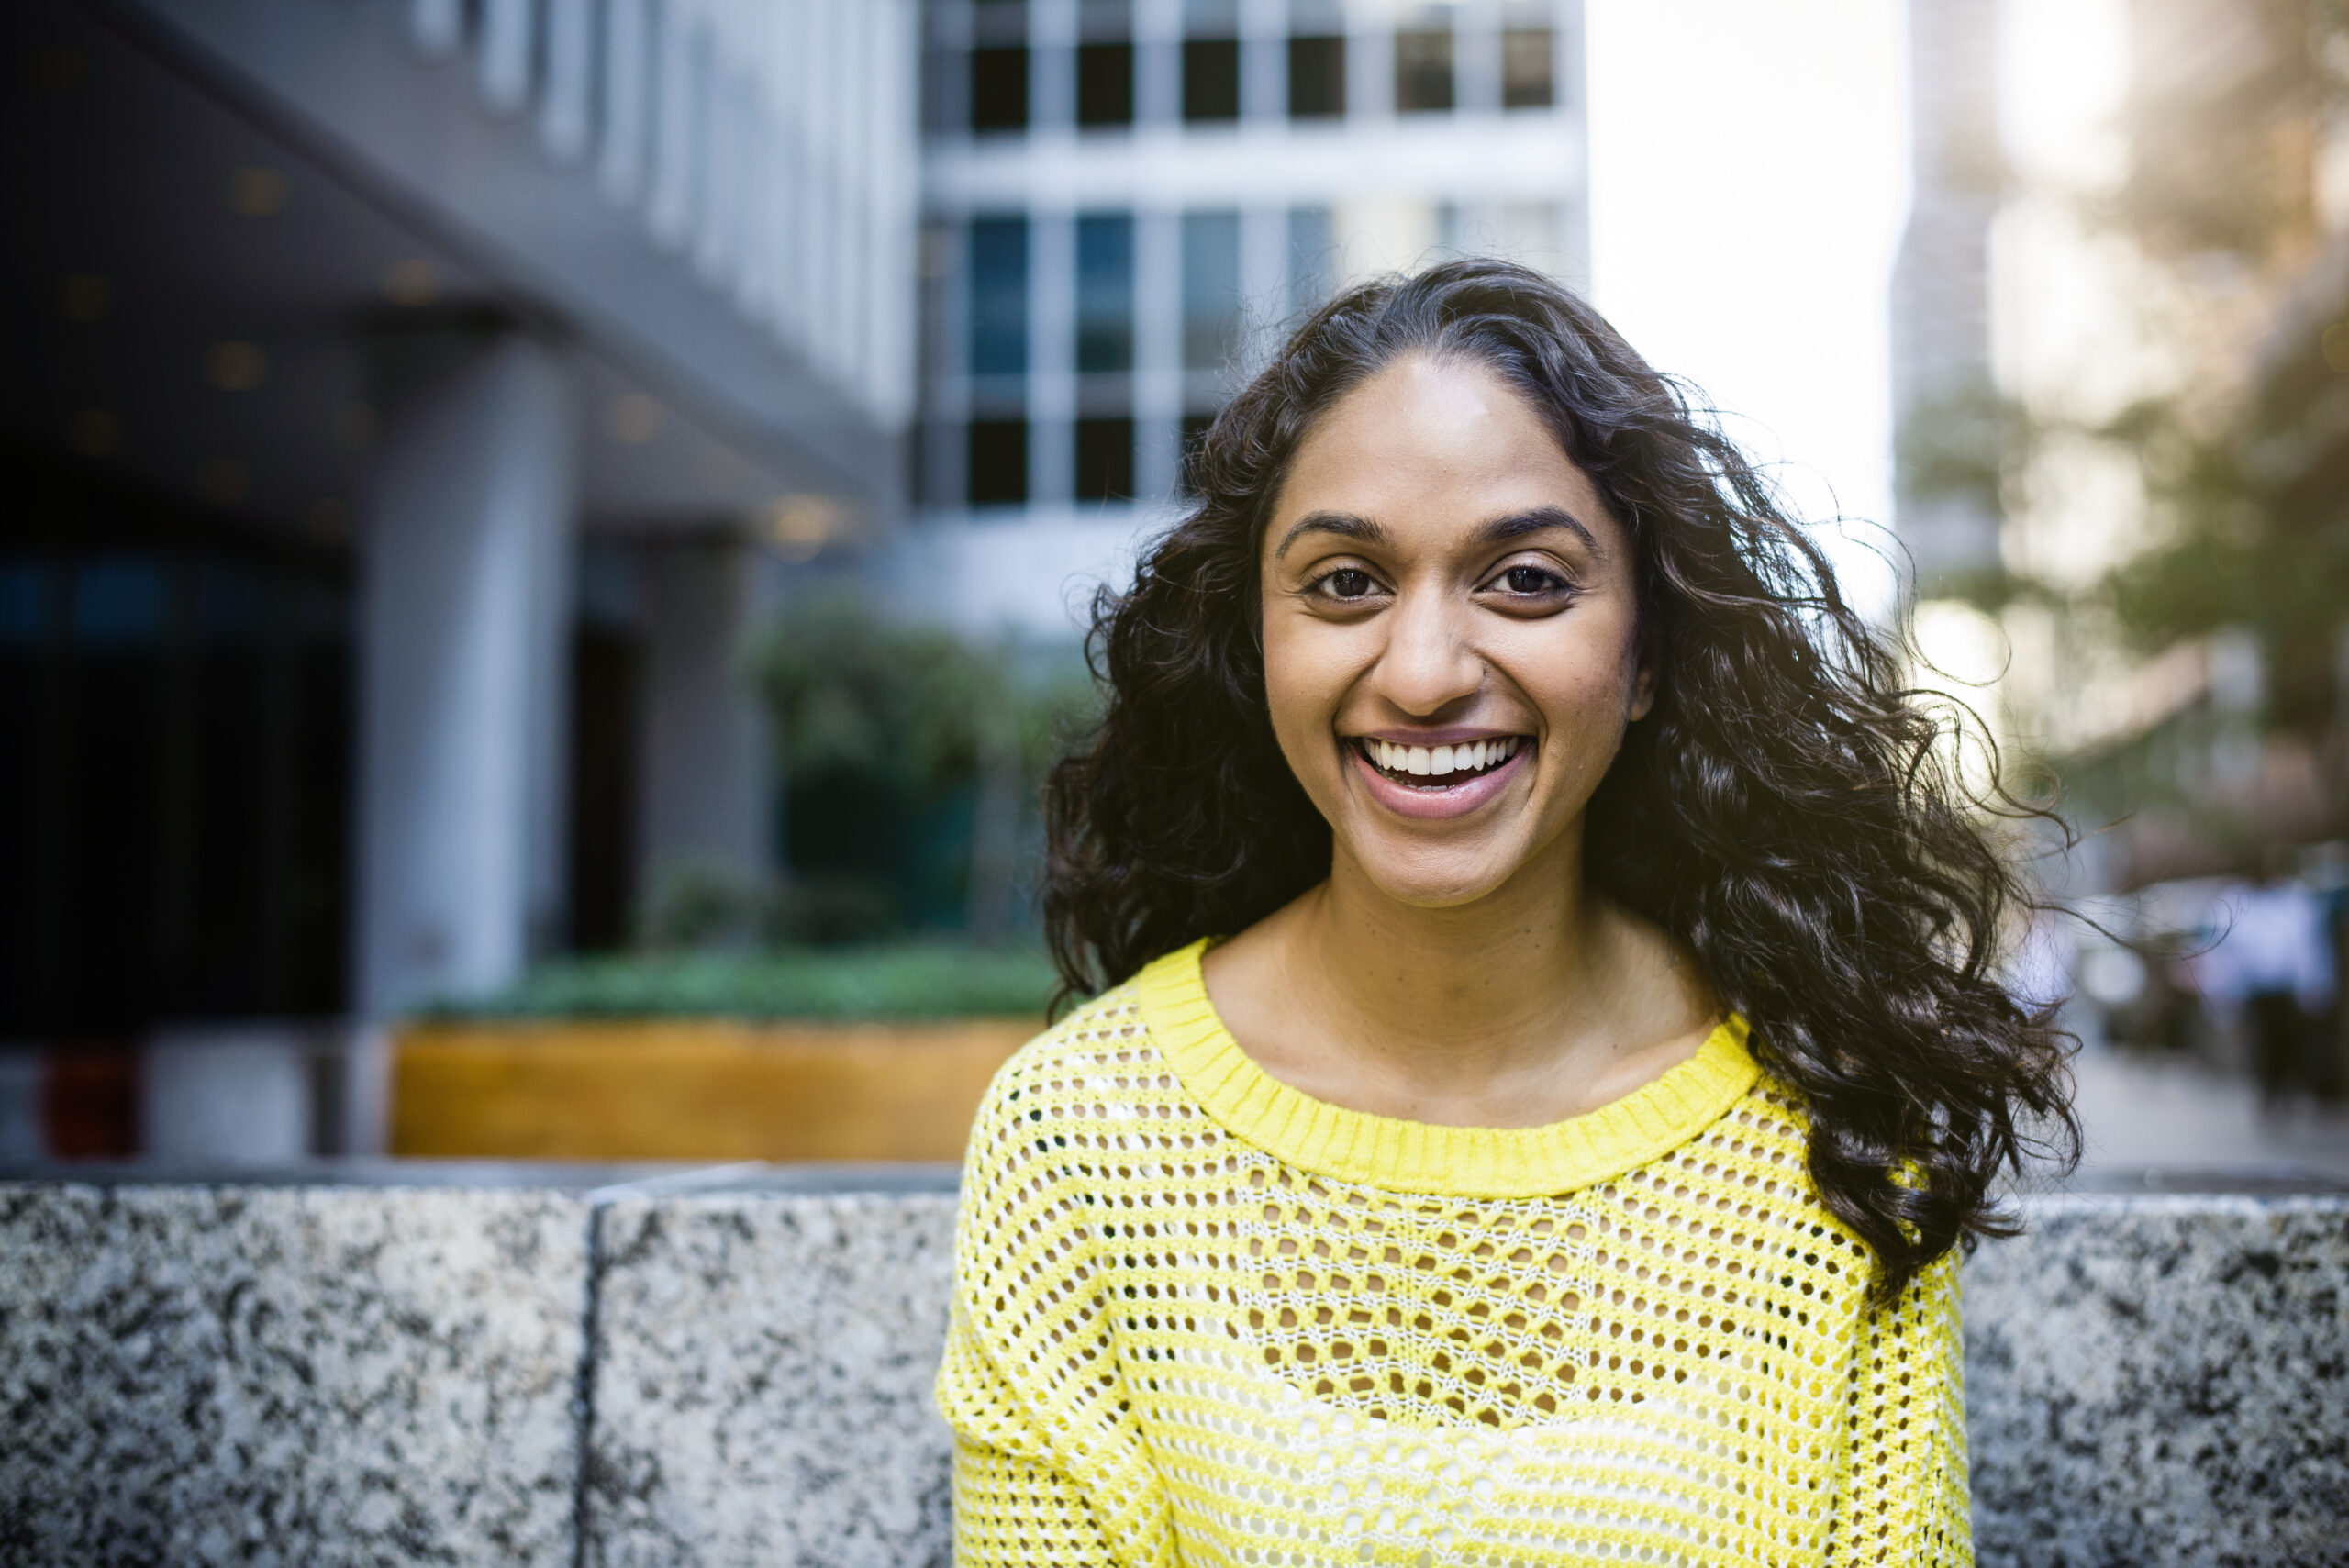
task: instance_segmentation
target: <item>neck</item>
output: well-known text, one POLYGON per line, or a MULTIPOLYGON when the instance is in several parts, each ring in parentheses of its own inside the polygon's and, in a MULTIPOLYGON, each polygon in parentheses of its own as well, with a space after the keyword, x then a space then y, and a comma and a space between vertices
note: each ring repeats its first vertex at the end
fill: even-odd
POLYGON ((1610 1014, 1624 974, 1619 914, 1583 882, 1579 834, 1566 834, 1555 851, 1525 866, 1505 885, 1469 904, 1437 908, 1405 904, 1383 893, 1359 863, 1340 851, 1329 881, 1300 903, 1287 955, 1295 984, 1397 1078, 1457 1089, 1486 1078, 1504 1082, 1522 1070, 1552 1067, 1560 1052, 1610 1014))
POLYGON ((1266 1072, 1311 1095, 1357 1110, 1439 1124, 1498 1127, 1536 1125, 1579 1114, 1629 1092, 1694 1052, 1718 1016, 1718 1002, 1682 944, 1584 884, 1578 834, 1532 860, 1503 886, 1468 904, 1435 908, 1394 899, 1340 845, 1330 880, 1207 956, 1208 993, 1236 1040, 1266 1072))

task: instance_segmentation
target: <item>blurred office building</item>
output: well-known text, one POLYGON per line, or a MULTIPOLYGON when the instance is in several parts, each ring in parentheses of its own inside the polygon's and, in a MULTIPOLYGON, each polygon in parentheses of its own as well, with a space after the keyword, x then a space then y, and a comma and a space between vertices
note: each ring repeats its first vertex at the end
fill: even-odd
POLYGON ((369 1115, 330 1025, 505 984, 538 954, 618 940, 648 881, 678 863, 763 864, 772 827, 766 746, 737 653, 779 560, 887 523, 901 512, 913 384, 919 18, 910 0, 26 0, 0 13, 11 236, 0 266, 0 1127, 13 1153, 228 1149, 262 1157, 339 1147, 369 1115), (191 1084, 206 1062, 236 1078, 133 1108, 137 1078, 191 1084))
POLYGON ((920 418, 913 462, 919 522, 883 565, 889 596, 910 609, 978 630, 1007 627, 1063 639, 1085 581, 1117 577, 1139 532, 1165 520, 1180 490, 1183 451, 1285 328, 1351 281, 1462 253, 1503 253, 1586 285, 1586 158, 1581 0, 931 0, 925 7, 920 418))
MULTIPOLYGON (((1500 252, 1584 283, 1587 209, 1580 0, 28 0, 0 16, 7 165, 19 217, 0 265, 8 352, 0 383, 0 1153, 295 1153, 364 1145, 381 1122, 365 1026, 505 986, 547 954, 625 945, 663 885, 769 886, 786 842, 850 834, 871 810, 776 830, 789 806, 750 655, 803 587, 856 589, 885 617, 1066 654, 1073 601, 1179 506, 1182 453, 1278 332, 1348 281, 1458 253, 1500 252)), ((995 911, 1016 824, 955 827, 1005 792, 944 790, 937 813, 863 830, 994 868, 938 906, 995 911)))
POLYGON ((2117 1146, 2151 1161, 2189 1151, 2342 1161, 2349 1123, 2291 1148, 2269 1112, 2295 1097, 2349 1097, 2349 1018, 2336 980, 2349 956, 2349 562, 2342 523, 2349 483, 2349 31, 2338 8, 2309 0, 2071 0, 2050 6, 1909 0, 1915 198, 1894 292, 1900 535, 1917 567, 1913 630, 1934 672, 1988 721, 2025 791, 2054 802, 2081 840, 2034 861, 2048 891, 2094 917, 2095 927, 2049 926, 2062 960, 2042 994, 2074 995, 2073 1021, 2089 1040, 2134 1049, 2130 1066, 2089 1053, 2081 1079, 2117 1146))
POLYGON ((1910 203, 1894 273, 1890 315, 1895 411, 1900 452, 1896 534, 1926 595, 1996 574, 1999 562, 1997 453, 1990 453, 1987 485, 1979 454, 1968 449, 1994 437, 1987 262, 1991 226, 1998 212, 2003 164, 1998 143, 1995 0, 1908 0, 1907 32, 1910 126, 1910 203))

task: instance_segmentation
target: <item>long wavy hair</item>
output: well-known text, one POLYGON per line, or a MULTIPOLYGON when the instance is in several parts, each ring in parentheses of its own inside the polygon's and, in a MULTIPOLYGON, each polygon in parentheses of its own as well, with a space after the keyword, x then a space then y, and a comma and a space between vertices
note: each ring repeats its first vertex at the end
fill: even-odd
POLYGON ((1808 1100, 1809 1173, 1824 1204, 1875 1251, 1882 1299, 1962 1240, 2013 1231, 1991 1188, 2030 1152, 2077 1158, 2064 1036, 1999 983, 2000 938, 2029 896, 1989 831, 1998 816, 2032 815, 1996 781, 1968 786, 1952 758, 1949 710, 1902 686, 1898 650, 1846 603, 1827 559, 1686 387, 1653 370, 1586 302, 1527 268, 1480 259, 1355 287, 1313 315, 1209 427, 1186 470, 1196 506, 1145 553, 1130 591, 1098 595, 1086 651, 1107 703, 1099 727, 1050 773, 1044 924, 1067 996, 1097 991, 1197 937, 1237 933, 1329 876, 1331 834, 1279 751, 1267 708, 1261 636, 1260 540, 1300 440, 1327 409, 1388 363, 1415 353, 1471 361, 1498 375, 1541 414, 1635 540, 1640 633, 1661 676, 1653 711, 1631 728, 1586 817, 1586 872, 1603 892, 1688 944, 1723 999, 1747 1018, 1761 1064, 1808 1100))

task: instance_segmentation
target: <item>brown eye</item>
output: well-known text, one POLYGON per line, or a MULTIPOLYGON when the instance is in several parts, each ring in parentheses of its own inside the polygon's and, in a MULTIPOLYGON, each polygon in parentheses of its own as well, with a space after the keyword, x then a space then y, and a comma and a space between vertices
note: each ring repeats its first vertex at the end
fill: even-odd
POLYGON ((1539 595, 1553 593, 1564 587, 1564 582, 1553 573, 1536 566, 1520 565, 1508 568, 1503 574, 1502 584, 1508 593, 1529 595, 1539 595))
POLYGON ((1349 568, 1332 572, 1322 579, 1323 590, 1331 596, 1343 599, 1360 598, 1375 591, 1375 584, 1366 572, 1349 568))

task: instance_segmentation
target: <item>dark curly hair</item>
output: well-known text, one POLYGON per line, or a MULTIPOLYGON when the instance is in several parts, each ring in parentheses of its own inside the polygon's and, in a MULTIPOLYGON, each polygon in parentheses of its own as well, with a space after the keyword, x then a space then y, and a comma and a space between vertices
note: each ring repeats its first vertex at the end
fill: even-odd
POLYGON ((1328 877, 1331 833, 1283 759, 1267 710, 1261 639, 1259 541, 1301 438, 1334 403, 1399 356, 1442 355, 1484 365, 1522 394, 1598 488, 1636 543, 1640 629, 1661 675, 1653 710, 1631 728, 1586 817, 1586 872, 1607 894, 1688 944, 1723 999, 1750 1020, 1756 1059, 1809 1102, 1809 1170, 1824 1204, 1875 1250, 1884 1300, 1962 1240, 2012 1233, 1992 1184, 2032 1151, 2077 1158, 2065 1043, 2045 1012, 2021 1006, 1996 976, 2002 930, 2030 901, 1983 815, 2035 816, 1995 781, 1969 789, 1950 760, 1950 716, 1902 684, 1897 651, 1844 601, 1828 561, 1684 385, 1653 371, 1591 306, 1544 276, 1506 261, 1475 259, 1354 288, 1313 315, 1211 425, 1187 468, 1197 506, 1146 552, 1130 591, 1097 595, 1087 652, 1107 700, 1099 728, 1050 774, 1044 921, 1067 997, 1097 990, 1199 936, 1235 934, 1328 877))

